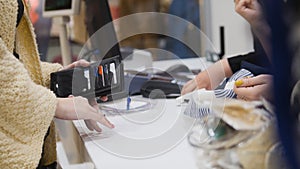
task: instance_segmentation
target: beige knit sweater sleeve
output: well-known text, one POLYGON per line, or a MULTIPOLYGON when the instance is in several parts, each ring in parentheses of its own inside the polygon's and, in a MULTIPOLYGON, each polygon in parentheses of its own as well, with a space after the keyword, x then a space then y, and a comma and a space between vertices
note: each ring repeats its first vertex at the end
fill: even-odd
POLYGON ((49 88, 50 88, 50 74, 54 72, 58 71, 63 68, 63 66, 59 64, 55 63, 41 62, 42 75, 43 77, 44 85, 49 88))
POLYGON ((0 112, 1 116, 0 121, 0 168, 36 168, 42 153, 43 140, 53 118, 55 112, 57 101, 55 95, 48 89, 42 86, 35 84, 31 79, 27 71, 21 62, 14 57, 7 49, 1 38, 0 39, 0 112))

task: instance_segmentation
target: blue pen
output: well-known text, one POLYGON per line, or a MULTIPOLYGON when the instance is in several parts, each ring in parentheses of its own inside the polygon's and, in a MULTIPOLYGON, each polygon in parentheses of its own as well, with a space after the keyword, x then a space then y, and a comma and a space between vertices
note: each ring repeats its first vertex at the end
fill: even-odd
POLYGON ((127 98, 127 110, 131 109, 130 108, 131 99, 129 95, 127 98))

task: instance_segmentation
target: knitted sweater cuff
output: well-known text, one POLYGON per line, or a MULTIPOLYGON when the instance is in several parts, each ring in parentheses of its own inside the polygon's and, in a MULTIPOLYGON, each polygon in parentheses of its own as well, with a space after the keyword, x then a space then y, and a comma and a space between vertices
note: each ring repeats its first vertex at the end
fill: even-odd
POLYGON ((57 63, 51 63, 45 62, 41 62, 41 66, 43 78, 44 83, 45 87, 50 88, 50 74, 54 72, 59 71, 62 67, 63 69, 63 66, 57 63))

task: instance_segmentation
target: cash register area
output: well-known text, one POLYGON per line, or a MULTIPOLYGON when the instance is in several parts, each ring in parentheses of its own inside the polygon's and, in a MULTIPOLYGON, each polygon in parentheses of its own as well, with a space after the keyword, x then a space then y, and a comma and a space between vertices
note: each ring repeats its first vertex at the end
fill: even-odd
MULTIPOLYGON (((185 36, 185 32, 198 28, 204 31, 199 40, 187 43, 197 43, 199 48, 199 55, 192 53, 190 48, 165 35, 149 33, 139 34, 123 39, 120 43, 121 54, 127 56, 122 62, 124 70, 124 89, 126 94, 112 96, 108 102, 99 102, 100 109, 115 126, 113 130, 102 126, 103 132, 90 131, 85 125, 83 121, 66 121, 55 119, 58 132, 57 152, 58 160, 62 168, 71 169, 166 169, 278 169, 285 168, 284 153, 276 132, 276 123, 273 105, 264 99, 257 101, 246 101, 234 99, 216 98, 212 91, 200 90, 181 96, 176 87, 167 94, 165 92, 173 85, 179 86, 179 91, 186 82, 221 58, 233 56, 253 50, 252 38, 250 28, 246 21, 236 14, 234 10, 234 3, 221 0, 182 1, 172 0, 108 0, 112 19, 117 19, 127 15, 142 12, 161 12, 174 15, 187 20, 191 23, 185 27, 176 26, 169 30, 179 36, 185 36), (149 91, 141 92, 142 84, 151 79, 157 79, 165 82, 157 85, 149 91), (170 76, 163 76, 166 71, 170 76)), ((69 21, 63 21, 63 28, 60 20, 41 17, 42 1, 30 0, 33 11, 32 15, 39 45, 42 60, 61 63, 66 62, 66 54, 70 56, 68 61, 80 59, 80 53, 88 38, 84 17, 87 9, 84 5, 86 1, 80 1, 81 5, 79 14, 72 16, 69 21), (66 42, 69 53, 64 51, 66 46, 61 44, 66 42), (61 29, 66 30, 67 36, 61 34, 61 29)), ((154 17, 136 21, 136 25, 129 25, 139 29, 160 28, 161 21, 156 24, 149 24, 154 17)), ((121 22, 114 25, 117 37, 121 37, 127 27, 121 22)), ((232 89, 234 85, 227 83, 225 88, 232 89)), ((93 61, 94 54, 90 54, 88 60, 93 61)))

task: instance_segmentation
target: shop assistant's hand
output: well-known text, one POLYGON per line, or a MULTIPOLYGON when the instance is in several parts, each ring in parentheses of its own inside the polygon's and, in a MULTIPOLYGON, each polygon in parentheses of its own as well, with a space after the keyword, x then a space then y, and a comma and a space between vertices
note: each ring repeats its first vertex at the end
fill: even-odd
POLYGON ((262 11, 261 6, 258 2, 257 0, 235 0, 235 8, 236 12, 246 19, 251 25, 252 27, 256 27, 261 26, 262 23, 265 23, 265 20, 262 11))
POLYGON ((246 78, 240 79, 235 82, 234 92, 237 94, 237 98, 240 99, 252 101, 253 100, 258 100, 262 97, 266 98, 268 100, 272 100, 272 87, 273 79, 272 75, 262 74, 264 75, 260 75, 250 78, 246 78))
POLYGON ((191 92, 197 89, 206 88, 204 89, 210 90, 211 88, 210 81, 207 70, 204 71, 199 73, 195 78, 196 79, 193 79, 187 82, 183 87, 181 93, 183 95, 191 92))
POLYGON ((101 132, 101 128, 97 125, 97 121, 98 122, 105 126, 109 128, 114 128, 114 125, 110 123, 107 119, 99 110, 97 103, 91 100, 90 101, 87 99, 80 96, 78 97, 70 96, 67 98, 57 98, 58 101, 56 110, 55 115, 55 117, 60 119, 67 120, 78 120, 83 119, 90 130, 95 130, 99 132, 101 132))
POLYGON ((266 20, 261 6, 258 0, 235 0, 235 8, 236 12, 246 19, 249 23, 250 24, 253 31, 260 41, 265 51, 269 58, 269 60, 272 60, 271 55, 272 57, 271 51, 271 47, 270 43, 271 37, 271 30, 266 20))
POLYGON ((191 79, 193 80, 189 80, 183 87, 181 91, 181 95, 183 95, 191 92, 197 89, 197 84, 195 80, 196 79, 191 79))
POLYGON ((223 59, 215 63, 209 67, 204 71, 200 72, 194 79, 187 82, 184 86, 181 92, 182 95, 186 94, 195 90, 204 88, 208 90, 210 90, 216 88, 225 77, 228 77, 232 75, 232 72, 227 59, 223 59))

